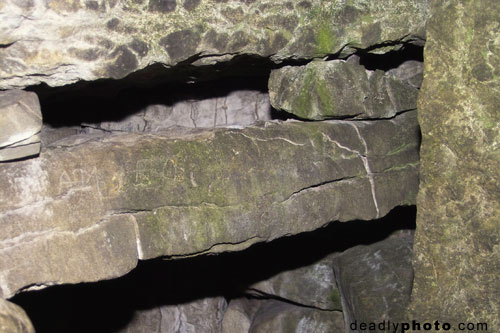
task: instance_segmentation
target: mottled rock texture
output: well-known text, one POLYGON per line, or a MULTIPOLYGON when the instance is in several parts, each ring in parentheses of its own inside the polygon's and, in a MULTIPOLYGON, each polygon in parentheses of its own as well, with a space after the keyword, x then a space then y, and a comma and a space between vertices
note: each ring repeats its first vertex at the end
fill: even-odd
POLYGON ((16 305, 5 300, 0 298, 0 332, 5 333, 36 333, 29 319, 23 309, 16 305))
POLYGON ((145 259, 161 256, 185 255, 243 249, 256 242, 315 229, 331 221, 368 220, 383 216, 397 205, 414 204, 418 182, 418 126, 415 112, 407 112, 392 119, 373 122, 281 122, 266 123, 241 130, 233 129, 156 134, 118 134, 96 137, 72 137, 43 152, 38 159, 0 166, 0 222, 3 231, 0 243, 0 286, 3 297, 11 296, 18 290, 28 286, 91 281, 120 276, 134 267, 138 258, 145 259))
POLYGON ((275 62, 291 59, 320 57, 341 52, 346 55, 354 52, 356 48, 370 48, 374 52, 383 52, 396 47, 399 41, 423 37, 428 8, 427 0, 411 1, 380 0, 376 1, 324 1, 320 0, 284 1, 262 0, 258 1, 214 0, 115 0, 111 1, 55 0, 36 0, 30 1, 0 0, 0 89, 20 88, 44 82, 52 86, 60 86, 82 80, 92 81, 101 78, 122 78, 131 73, 155 63, 172 66, 182 62, 203 65, 229 60, 237 55, 255 55, 269 58, 275 62))
POLYGON ((449 0, 433 2, 432 16, 428 23, 425 56, 424 80, 419 100, 419 119, 422 131, 421 163, 421 180, 418 198, 418 208, 414 263, 415 277, 412 299, 413 319, 454 323, 454 327, 461 322, 487 322, 489 331, 500 331, 500 284, 498 278, 500 267, 500 111, 500 2, 484 0, 449 0))
POLYGON ((344 331, 344 323, 342 313, 337 311, 323 311, 310 308, 301 307, 287 303, 273 300, 264 301, 255 314, 249 332, 256 333, 278 332, 283 333, 293 332, 298 333, 339 333, 344 331))
POLYGON ((160 333, 183 332, 221 332, 223 316, 226 308, 226 300, 222 297, 214 297, 189 302, 177 305, 167 305, 161 306, 151 309, 147 309, 135 312, 131 321, 126 327, 117 331, 120 333, 160 333))
POLYGON ((346 332, 350 332, 351 323, 360 322, 368 323, 373 322, 378 323, 388 320, 398 323, 405 320, 405 312, 409 303, 413 279, 413 274, 411 264, 413 235, 408 231, 399 231, 386 239, 367 245, 359 245, 349 249, 333 259, 337 284, 341 294, 342 306, 346 328, 346 332))
POLYGON ((35 93, 18 90, 13 90, 9 91, 0 91, 0 161, 7 161, 35 155, 40 152, 40 133, 42 126, 42 116, 38 98, 35 93))
POLYGON ((338 311, 325 311, 307 307, 303 307, 276 300, 264 299, 259 300, 255 299, 242 299, 231 300, 225 313, 222 326, 222 333, 245 332, 251 333, 262 332, 270 332, 285 333, 292 332, 303 333, 308 332, 327 333, 339 333, 344 331, 344 323, 342 313, 338 311))
POLYGON ((283 272, 251 286, 249 292, 257 296, 266 297, 278 297, 294 303, 310 307, 326 310, 341 310, 342 306, 331 263, 331 258, 327 258, 311 265, 283 272))
POLYGON ((136 113, 114 122, 88 123, 81 124, 86 128, 82 132, 92 133, 96 130, 108 132, 119 131, 145 133, 159 132, 177 126, 192 128, 242 127, 261 121, 271 120, 271 109, 268 94, 253 90, 235 90, 224 96, 208 98, 193 98, 174 103, 173 105, 157 104, 150 105, 136 113))
POLYGON ((314 61, 304 66, 288 66, 272 71, 269 82, 269 93, 272 106, 277 109, 286 111, 304 119, 321 120, 331 118, 389 118, 400 112, 415 109, 417 100, 418 90, 391 75, 387 75, 381 70, 372 71, 366 70, 363 66, 339 60, 334 61, 314 61))

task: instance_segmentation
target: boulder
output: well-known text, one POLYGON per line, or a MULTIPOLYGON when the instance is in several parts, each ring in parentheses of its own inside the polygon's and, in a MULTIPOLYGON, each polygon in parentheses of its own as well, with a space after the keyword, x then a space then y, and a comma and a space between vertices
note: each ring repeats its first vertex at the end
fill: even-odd
POLYGON ((389 120, 362 122, 269 122, 243 129, 189 130, 150 134, 123 133, 103 136, 73 136, 44 151, 39 158, 0 166, 0 222, 2 229, 0 238, 1 294, 7 298, 26 286, 42 287, 53 284, 93 281, 120 276, 135 267, 137 260, 166 256, 182 256, 244 249, 256 242, 267 241, 283 236, 316 229, 331 221, 368 220, 383 216, 397 205, 414 204, 418 182, 418 157, 419 131, 415 112, 408 112, 389 120))
POLYGON ((36 333, 31 322, 22 308, 4 299, 0 299, 0 331, 4 333, 36 333))
POLYGON ((156 63, 169 67, 179 64, 208 65, 229 60, 241 55, 256 56, 278 63, 290 59, 309 59, 337 53, 350 54, 361 48, 381 53, 398 47, 402 41, 424 39, 424 31, 428 8, 427 0, 411 1, 397 1, 387 0, 354 2, 311 0, 278 2, 271 0, 247 1, 225 0, 141 0, 131 1, 119 0, 103 1, 62 0, 32 1, 3 0, 0 11, 0 89, 22 88, 43 83, 53 86, 62 86, 82 80, 89 81, 106 78, 118 79, 156 63))
POLYGON ((9 91, 0 91, 0 162, 18 159, 39 154, 41 146, 40 141, 40 133, 42 126, 42 116, 40 106, 37 95, 35 93, 18 90, 13 90, 9 91))
POLYGON ((352 118, 356 119, 371 118, 389 118, 400 112, 416 109, 418 90, 391 75, 386 74, 380 70, 371 71, 359 64, 338 60, 333 61, 313 61, 304 66, 288 66, 272 71, 269 81, 269 93, 272 106, 279 110, 285 111, 303 119, 321 120, 331 118, 352 118))
MULTIPOLYGON (((419 120, 422 128, 421 167, 421 180, 417 203, 418 209, 414 252, 414 264, 415 276, 412 298, 412 309, 411 318, 423 322, 447 322, 456 330, 459 323, 486 323, 488 331, 500 331, 500 285, 498 279, 500 268, 500 113, 498 109, 500 101, 500 2, 484 0, 450 0, 433 2, 432 15, 428 25, 425 50, 424 79, 419 98, 419 120)), ((486 330, 484 326, 468 327, 472 330, 486 330)))

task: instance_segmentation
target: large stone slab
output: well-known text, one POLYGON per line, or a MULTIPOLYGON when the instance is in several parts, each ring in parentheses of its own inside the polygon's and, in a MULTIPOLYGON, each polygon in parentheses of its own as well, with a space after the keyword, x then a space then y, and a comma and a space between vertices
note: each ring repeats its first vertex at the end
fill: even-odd
POLYGON ((83 131, 90 133, 97 131, 114 132, 112 131, 143 132, 149 133, 162 131, 177 126, 192 128, 242 127, 261 121, 271 120, 271 108, 268 94, 255 90, 235 90, 221 96, 204 98, 202 96, 172 103, 174 105, 162 104, 151 104, 138 112, 117 121, 108 121, 97 123, 83 123, 83 131))
POLYGON ((42 116, 38 98, 35 93, 18 90, 13 90, 9 91, 0 91, 0 161, 6 161, 18 159, 25 157, 36 155, 40 152, 40 133, 42 126, 42 116))
POLYGON ((282 110, 304 119, 320 120, 332 118, 353 118, 357 119, 370 118, 389 118, 400 112, 415 109, 417 101, 418 89, 398 79, 394 75, 386 74, 380 70, 371 71, 360 65, 340 60, 334 61, 314 61, 304 66, 288 66, 272 71, 269 81, 269 93, 272 106, 278 110, 282 110))
POLYGON ((433 2, 432 17, 428 25, 425 54, 424 80, 419 98, 419 119, 422 129, 422 156, 421 183, 419 191, 414 263, 415 273, 414 288, 412 297, 413 309, 412 319, 432 322, 436 320, 451 323, 456 330, 459 323, 486 323, 489 331, 500 331, 500 284, 498 278, 500 270, 500 139, 500 35, 500 2, 484 0, 450 0, 433 2))
POLYGON ((427 0, 409 1, 380 0, 375 2, 360 0, 346 2, 338 0, 333 1, 311 0, 278 2, 271 0, 247 1, 225 0, 123 0, 103 1, 65 0, 32 1, 0 0, 0 90, 39 84, 43 81, 51 86, 59 86, 82 80, 90 81, 102 78, 122 78, 133 72, 155 63, 171 66, 185 61, 200 65, 229 60, 238 54, 267 57, 276 62, 288 59, 319 57, 341 51, 346 54, 354 52, 354 47, 363 48, 374 46, 374 52, 392 49, 385 42, 397 42, 403 39, 423 38, 428 9, 427 0))
POLYGON ((12 296, 19 289, 32 286, 91 281, 123 275, 135 266, 137 258, 146 259, 161 256, 178 256, 243 249, 256 242, 315 229, 331 221, 367 220, 383 216, 396 205, 414 204, 418 182, 418 159, 419 131, 415 112, 409 112, 391 120, 364 122, 270 122, 240 130, 234 129, 146 134, 119 134, 96 137, 76 137, 58 142, 56 147, 45 150, 38 159, 0 166, 0 223, 1 227, 0 254, 0 290, 4 297, 12 296))

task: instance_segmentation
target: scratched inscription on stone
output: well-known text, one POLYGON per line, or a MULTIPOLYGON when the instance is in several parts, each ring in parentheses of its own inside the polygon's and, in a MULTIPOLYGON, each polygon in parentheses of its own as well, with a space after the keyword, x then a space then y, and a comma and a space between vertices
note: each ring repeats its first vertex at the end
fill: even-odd
POLYGON ((102 197, 99 181, 98 171, 96 166, 88 169, 86 168, 77 168, 69 172, 67 170, 63 170, 59 177, 59 191, 61 192, 66 191, 70 189, 79 189, 92 188, 96 190, 100 197, 102 197))
POLYGON ((136 164, 135 177, 135 186, 153 187, 159 183, 184 181, 184 169, 176 164, 174 160, 160 157, 156 157, 154 158, 138 160, 136 164))

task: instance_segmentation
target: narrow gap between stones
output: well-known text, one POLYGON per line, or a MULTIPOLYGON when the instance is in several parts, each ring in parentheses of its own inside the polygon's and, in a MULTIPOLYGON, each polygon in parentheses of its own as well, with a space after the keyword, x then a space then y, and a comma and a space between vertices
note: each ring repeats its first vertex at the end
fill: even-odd
MULTIPOLYGON (((242 298, 255 298, 249 291, 250 287, 259 281, 263 281, 283 272, 310 265, 329 256, 342 255, 343 251, 359 245, 369 245, 386 239, 397 233, 413 233, 415 226, 416 210, 415 206, 396 207, 386 216, 377 220, 367 221, 333 222, 320 229, 278 239, 265 243, 258 243, 243 251, 200 256, 182 259, 170 260, 159 259, 140 261, 134 270, 122 277, 106 281, 68 285, 53 286, 42 290, 21 293, 10 299, 24 309, 32 321, 37 333, 98 332, 107 333, 120 331, 134 318, 134 314, 138 312, 170 305, 177 305, 210 297, 222 296, 227 300, 242 298)), ((301 305, 290 299, 290 304, 301 305)), ((276 301, 277 297, 269 297, 276 301)))
MULTIPOLYGON (((228 62, 207 66, 193 66, 186 62, 170 69, 160 64, 155 64, 119 80, 105 79, 89 82, 84 81, 61 87, 51 87, 44 85, 33 86, 26 89, 37 93, 41 104, 45 128, 56 129, 66 129, 66 133, 60 132, 55 138, 77 133, 85 133, 98 129, 104 132, 121 131, 117 129, 108 130, 96 127, 101 123, 118 123, 131 116, 144 113, 147 108, 155 105, 163 106, 156 111, 168 112, 174 104, 189 101, 199 101, 216 98, 223 98, 237 91, 250 91, 264 95, 268 92, 267 84, 272 70, 287 66, 304 66, 312 60, 292 59, 276 64, 265 58, 249 56, 237 56, 228 62)), ((423 62, 423 47, 410 43, 403 43, 399 49, 382 54, 374 54, 366 50, 360 50, 343 60, 356 62, 370 70, 380 70, 387 71, 397 67, 404 62, 411 60, 423 62)), ((291 119, 307 121, 287 112, 276 110, 269 105, 267 120, 286 120, 291 119)), ((337 54, 325 58, 325 60, 343 59, 337 54)))

